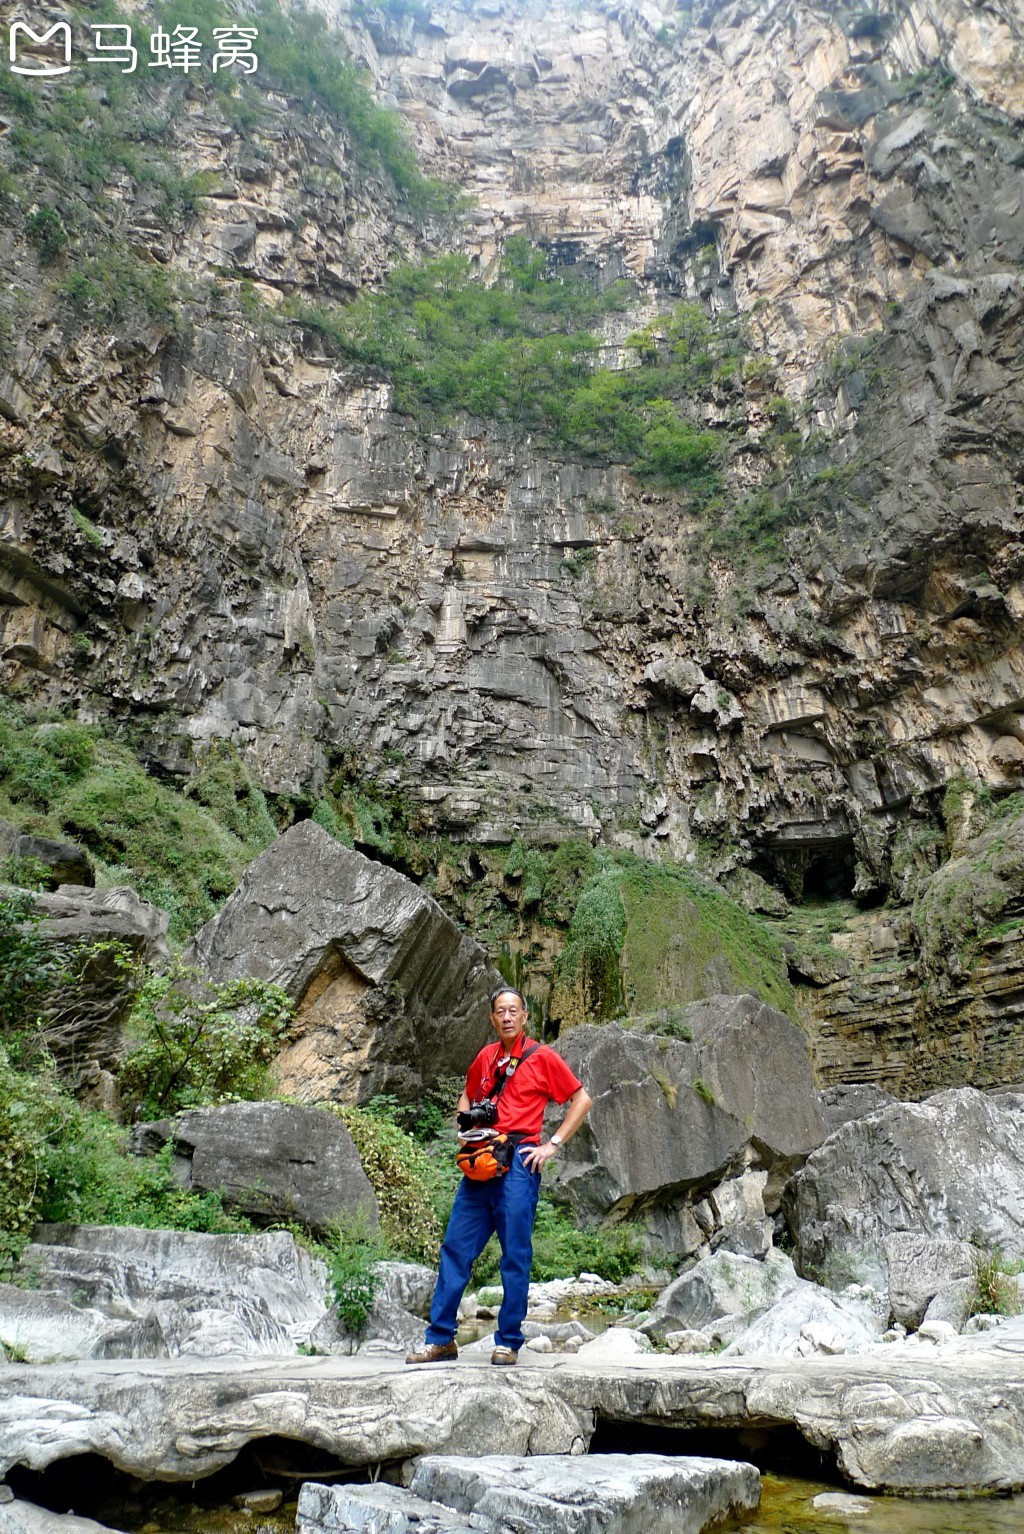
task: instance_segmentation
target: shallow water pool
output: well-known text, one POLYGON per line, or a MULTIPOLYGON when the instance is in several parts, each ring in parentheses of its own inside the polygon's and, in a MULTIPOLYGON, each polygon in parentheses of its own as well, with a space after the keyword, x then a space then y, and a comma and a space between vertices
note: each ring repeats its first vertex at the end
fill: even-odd
POLYGON ((949 1501, 930 1499, 870 1496, 852 1491, 840 1492, 835 1485, 764 1474, 762 1478, 762 1501, 758 1514, 736 1526, 745 1534, 1024 1534, 1024 1496, 949 1501), (813 1500, 821 1494, 841 1497, 851 1505, 851 1510, 842 1512, 814 1508, 813 1500))

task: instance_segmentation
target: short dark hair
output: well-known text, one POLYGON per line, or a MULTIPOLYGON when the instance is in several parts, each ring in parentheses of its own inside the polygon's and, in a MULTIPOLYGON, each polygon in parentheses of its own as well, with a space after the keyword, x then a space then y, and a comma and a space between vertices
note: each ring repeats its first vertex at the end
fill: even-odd
POLYGON ((495 1003, 498 997, 503 994, 513 994, 518 997, 523 1006, 524 1010, 528 1010, 528 1006, 526 998, 522 991, 511 985, 502 985, 491 992, 490 999, 490 1008, 493 1012, 495 1003))

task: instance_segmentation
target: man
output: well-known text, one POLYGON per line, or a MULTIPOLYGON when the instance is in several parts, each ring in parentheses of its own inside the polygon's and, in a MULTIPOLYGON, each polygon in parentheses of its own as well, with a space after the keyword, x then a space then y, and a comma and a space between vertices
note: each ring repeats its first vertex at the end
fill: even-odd
POLYGON ((497 1231, 502 1253, 500 1268, 504 1293, 491 1361, 494 1365, 514 1365, 524 1341, 522 1325, 526 1313, 532 1254, 532 1233, 539 1193, 541 1168, 579 1128, 591 1106, 591 1099, 573 1072, 553 1049, 526 1039, 527 1006, 521 991, 505 986, 491 995, 491 1021, 500 1043, 483 1048, 470 1066, 457 1109, 466 1115, 472 1103, 494 1097, 497 1109, 496 1133, 521 1136, 507 1173, 484 1182, 463 1178, 452 1210, 442 1250, 425 1345, 406 1357, 410 1365, 455 1359, 458 1308, 475 1261, 492 1233, 497 1231), (544 1112, 550 1101, 568 1104, 568 1111, 557 1132, 540 1144, 544 1112))

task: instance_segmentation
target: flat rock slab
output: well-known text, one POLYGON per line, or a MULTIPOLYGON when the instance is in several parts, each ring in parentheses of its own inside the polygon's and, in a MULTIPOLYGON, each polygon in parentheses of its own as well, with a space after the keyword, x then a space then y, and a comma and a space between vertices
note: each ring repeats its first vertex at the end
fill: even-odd
POLYGON ((474 1529, 480 1534, 497 1534, 511 1527, 523 1534, 696 1534, 731 1514, 754 1511, 760 1502, 760 1479, 755 1466, 732 1461, 639 1454, 612 1454, 591 1456, 479 1457, 424 1456, 419 1462, 408 1492, 380 1485, 327 1487, 307 1483, 300 1495, 296 1534, 322 1534, 341 1529, 377 1534, 405 1534, 413 1525, 419 1532, 474 1529))
POLYGON ((575 1359, 523 1355, 516 1370, 499 1370, 467 1360, 419 1370, 377 1359, 327 1357, 95 1360, 69 1364, 0 1366, 0 1475, 17 1462, 38 1470, 72 1454, 94 1452, 142 1479, 197 1480, 229 1463, 246 1443, 275 1434, 309 1443, 355 1468, 427 1454, 578 1454, 586 1451, 597 1419, 679 1427, 795 1427, 810 1444, 834 1455, 840 1470, 857 1488, 910 1493, 1008 1492, 1024 1489, 1024 1331, 1011 1323, 940 1353, 924 1345, 889 1345, 869 1353, 829 1358, 698 1359, 641 1355, 634 1361, 587 1365, 575 1359))

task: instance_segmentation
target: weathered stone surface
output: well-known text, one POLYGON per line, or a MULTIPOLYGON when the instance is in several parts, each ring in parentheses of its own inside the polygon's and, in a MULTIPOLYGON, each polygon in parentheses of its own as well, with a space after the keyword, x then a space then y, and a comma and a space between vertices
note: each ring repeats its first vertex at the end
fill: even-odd
POLYGON ((92 1347, 107 1356, 150 1357, 188 1353, 204 1355, 245 1352, 284 1353, 307 1341, 328 1312, 326 1270, 283 1231, 259 1235, 213 1235, 118 1227, 46 1225, 37 1227, 35 1240, 24 1250, 17 1271, 36 1295, 55 1299, 55 1313, 66 1317, 71 1306, 84 1308, 81 1324, 91 1328, 96 1311, 107 1320, 107 1328, 92 1347))
POLYGON ((42 1002, 43 1038, 63 1074, 76 1085, 86 1080, 91 1070, 115 1070, 123 1059, 125 1047, 123 1029, 134 1000, 112 952, 94 950, 94 944, 120 943, 134 956, 160 968, 171 960, 166 941, 168 913, 143 900, 128 887, 99 891, 83 886, 63 885, 56 893, 33 895, 34 910, 43 918, 39 929, 68 964, 72 977, 53 999, 42 1002))
POLYGON ((134 1475, 191 1481, 229 1463, 245 1443, 275 1433, 322 1447, 353 1468, 426 1453, 567 1454, 585 1449, 596 1415, 611 1421, 643 1421, 683 1427, 791 1424, 812 1444, 835 1454, 840 1470, 856 1487, 910 1492, 1005 1491, 1024 1488, 1024 1381, 1021 1374, 1022 1331, 1012 1321, 995 1331, 955 1340, 944 1349, 895 1345, 862 1355, 804 1359, 636 1358, 625 1363, 589 1366, 558 1356, 522 1355, 517 1370, 495 1371, 484 1358, 429 1370, 408 1370, 396 1361, 326 1358, 112 1362, 0 1367, 0 1474, 15 1462, 38 1468, 73 1453, 97 1452, 134 1475))
POLYGON ((754 1466, 719 1460, 612 1454, 581 1458, 538 1456, 527 1459, 492 1455, 470 1460, 446 1456, 425 1456, 419 1460, 408 1492, 388 1485, 326 1487, 307 1482, 300 1494, 297 1521, 298 1534, 318 1534, 341 1529, 379 1534, 405 1534, 413 1527, 424 1532, 473 1529, 494 1534, 512 1526, 526 1534, 630 1534, 641 1529, 674 1534, 695 1534, 730 1514, 751 1511, 760 1499, 760 1480, 754 1466))
POLYGON ((977 1279, 973 1277, 953 1281, 940 1288, 930 1300, 921 1324, 922 1328, 937 1321, 948 1323, 957 1334, 962 1331, 970 1315, 977 1289, 977 1279))
POLYGON ((871 1084, 853 1084, 828 1087, 821 1092, 819 1098, 825 1129, 826 1137, 844 1124, 892 1104, 896 1099, 889 1093, 871 1084))
POLYGON ((230 1204, 250 1215, 275 1221, 296 1220, 318 1231, 343 1217, 361 1214, 374 1226, 378 1219, 377 1201, 346 1125, 331 1112, 271 1101, 235 1103, 183 1112, 173 1120, 139 1126, 135 1133, 135 1143, 152 1151, 170 1139, 181 1184, 195 1192, 222 1191, 230 1204))
POLYGON ((782 1182, 823 1138, 824 1128, 804 1038, 787 1018, 750 996, 709 998, 684 1010, 681 1023, 692 1032, 692 1042, 627 1031, 616 1025, 575 1027, 557 1045, 595 1101, 590 1115, 559 1159, 556 1189, 583 1217, 627 1213, 645 1223, 652 1240, 672 1251, 694 1251, 706 1240, 763 1254, 771 1240, 769 1214, 777 1208, 782 1182), (693 1215, 693 1205, 719 1183, 703 1231, 693 1215))
POLYGON ((864 1300, 837 1296, 804 1281, 799 1281, 730 1343, 721 1356, 814 1356, 816 1352, 843 1353, 857 1352, 879 1341, 887 1323, 886 1318, 864 1300))
POLYGON ((609 1454, 583 1458, 542 1456, 526 1459, 493 1455, 480 1461, 428 1455, 418 1462, 410 1488, 418 1496, 444 1503, 463 1513, 474 1513, 496 1532, 508 1523, 542 1534, 629 1534, 647 1529, 653 1534, 697 1534, 711 1523, 755 1509, 760 1501, 760 1479, 753 1465, 711 1459, 609 1454))
POLYGON ((885 1283, 885 1242, 896 1233, 974 1241, 999 1249, 1008 1257, 1024 1259, 1024 1098, 1008 1093, 995 1097, 966 1088, 944 1092, 921 1104, 898 1104, 845 1125, 818 1149, 788 1185, 785 1202, 796 1245, 798 1265, 804 1274, 826 1276, 837 1268, 880 1286, 885 1283), (979 1161, 978 1146, 986 1147, 979 1161))
POLYGON ((664 1338, 668 1332, 683 1329, 706 1329, 727 1319, 733 1335, 737 1334, 799 1282, 791 1260, 774 1249, 763 1262, 722 1250, 704 1258, 674 1281, 660 1294, 641 1330, 652 1337, 664 1338))
POLYGON ((900 1233, 889 1237, 884 1243, 884 1254, 888 1269, 888 1294, 891 1313, 895 1320, 910 1329, 919 1327, 934 1297, 956 1280, 973 1280, 977 1268, 978 1252, 966 1241, 923 1236, 911 1233, 900 1233))
POLYGON ((281 985, 297 1005, 296 1042, 286 1047, 274 1067, 281 1090, 306 1101, 333 1098, 355 1102, 383 1092, 414 1100, 424 1081, 462 1072, 489 1035, 488 996, 501 978, 477 943, 460 932, 431 897, 405 877, 332 839, 317 823, 307 820, 294 826, 248 867, 240 885, 217 916, 199 932, 187 956, 218 982, 249 973, 281 985))
POLYGON ((67 1303, 49 1294, 8 1284, 0 1284, 0 1346, 11 1356, 31 1362, 45 1362, 90 1356, 102 1335, 110 1330, 110 1321, 102 1312, 67 1303))

